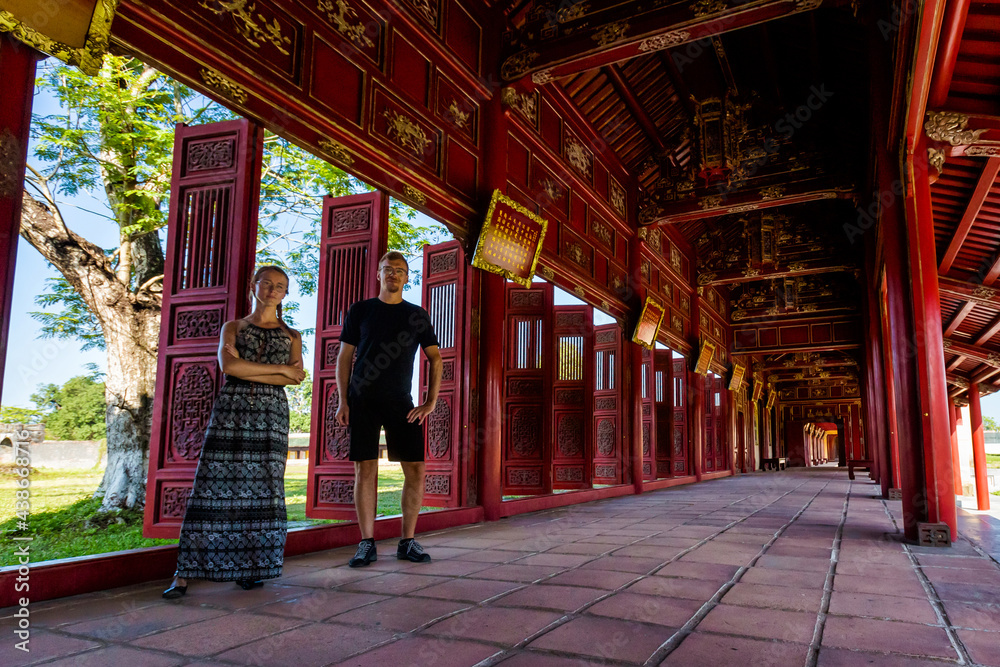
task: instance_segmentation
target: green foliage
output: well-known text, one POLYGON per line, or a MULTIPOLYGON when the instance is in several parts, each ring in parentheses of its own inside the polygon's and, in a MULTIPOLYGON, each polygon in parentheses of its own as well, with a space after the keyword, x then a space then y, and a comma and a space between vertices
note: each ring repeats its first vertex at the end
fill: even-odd
POLYGON ((983 416, 983 424, 984 430, 989 431, 1000 431, 1000 426, 994 418, 989 416, 983 416))
POLYGON ((290 429, 291 433, 309 433, 311 426, 312 380, 307 370, 306 377, 300 385, 290 385, 286 387, 289 407, 290 429))
POLYGON ((0 423, 9 424, 36 424, 40 423, 44 416, 42 411, 35 409, 23 408, 12 406, 0 406, 0 423))
POLYGON ((33 311, 28 314, 41 324, 41 338, 55 338, 59 339, 76 338, 81 342, 81 350, 96 349, 105 350, 104 334, 96 317, 87 307, 80 295, 61 274, 54 278, 45 279, 47 290, 35 297, 35 303, 45 308, 63 307, 60 312, 33 311))
POLYGON ((89 376, 78 376, 70 379, 62 387, 52 384, 39 385, 38 391, 30 397, 40 411, 45 415, 42 421, 46 427, 46 438, 54 440, 97 440, 105 437, 105 384, 89 376))

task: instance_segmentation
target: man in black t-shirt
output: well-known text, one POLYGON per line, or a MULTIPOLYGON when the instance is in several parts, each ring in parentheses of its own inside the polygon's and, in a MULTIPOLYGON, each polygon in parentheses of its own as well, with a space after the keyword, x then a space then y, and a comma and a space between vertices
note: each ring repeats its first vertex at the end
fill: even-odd
POLYGON ((435 408, 441 380, 442 362, 432 324, 425 309, 402 300, 402 290, 408 279, 408 265, 402 253, 391 251, 381 258, 378 267, 379 297, 354 303, 348 311, 340 337, 341 344, 337 362, 337 386, 341 398, 336 415, 339 425, 350 425, 350 460, 355 463, 355 503, 362 540, 354 557, 348 562, 351 567, 365 566, 377 559, 373 535, 376 510, 379 436, 384 427, 389 460, 400 462, 404 475, 402 495, 402 536, 397 549, 397 558, 418 562, 430 562, 430 557, 414 539, 415 526, 424 493, 424 449, 423 422, 435 408), (414 358, 419 345, 430 362, 429 382, 425 402, 414 408, 411 396, 414 358))

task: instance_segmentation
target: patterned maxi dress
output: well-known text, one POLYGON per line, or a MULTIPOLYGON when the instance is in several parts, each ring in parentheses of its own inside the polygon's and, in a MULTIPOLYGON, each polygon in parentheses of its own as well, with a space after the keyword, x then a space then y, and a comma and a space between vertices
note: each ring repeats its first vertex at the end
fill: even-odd
MULTIPOLYGON (((180 536, 177 573, 179 577, 222 581, 271 579, 281 576, 287 527, 283 480, 288 447, 289 413, 284 387, 254 382, 228 376, 214 405, 180 536)), ((241 359, 267 364, 286 364, 290 361, 291 340, 283 328, 265 329, 248 323, 237 335, 235 345, 241 359)))

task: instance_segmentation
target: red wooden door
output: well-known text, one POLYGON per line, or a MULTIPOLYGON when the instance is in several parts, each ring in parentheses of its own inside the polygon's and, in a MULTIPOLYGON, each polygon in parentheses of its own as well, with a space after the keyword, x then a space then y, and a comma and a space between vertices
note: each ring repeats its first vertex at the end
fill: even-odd
POLYGON ((354 469, 349 459, 348 428, 337 425, 335 417, 340 398, 336 383, 336 368, 340 334, 347 311, 353 303, 378 295, 377 264, 386 249, 389 206, 388 196, 380 191, 356 195, 324 198, 321 240, 311 419, 306 515, 313 518, 338 519, 353 519, 354 469))
POLYGON ((672 353, 668 352, 673 371, 671 387, 672 391, 671 401, 673 413, 671 428, 671 454, 672 476, 685 476, 691 474, 690 438, 687 417, 688 413, 687 398, 687 361, 684 357, 672 359, 672 353))
POLYGON ((507 321, 502 464, 503 495, 525 495, 547 493, 552 490, 549 440, 545 435, 550 432, 549 390, 544 358, 547 350, 552 350, 551 328, 546 326, 547 314, 552 312, 553 291, 550 283, 534 283, 529 290, 509 281, 506 288, 507 305, 507 321))
POLYGON ((550 358, 556 362, 549 365, 552 373, 552 443, 553 489, 590 488, 591 476, 587 463, 590 444, 589 388, 592 384, 592 369, 586 361, 592 357, 593 334, 592 311, 589 306, 555 306, 553 331, 554 347, 550 358))
POLYGON ((658 422, 656 411, 656 379, 654 356, 655 350, 643 349, 641 355, 641 365, 640 390, 642 455, 643 459, 642 468, 644 480, 652 480, 657 478, 657 460, 659 456, 660 439, 656 437, 656 426, 658 422))
POLYGON ((593 404, 593 420, 595 437, 593 479, 596 484, 622 484, 622 456, 620 440, 621 416, 619 410, 621 403, 621 335, 617 324, 594 326, 594 368, 595 376, 593 404))
POLYGON ((656 478, 667 478, 672 476, 673 467, 671 462, 672 442, 673 396, 671 350, 657 349, 650 352, 653 371, 652 395, 654 419, 653 425, 655 460, 656 478))
POLYGON ((155 400, 153 411, 143 535, 147 537, 168 538, 178 537, 212 407, 223 377, 216 361, 221 325, 249 313, 249 283, 253 270, 256 240, 263 129, 244 119, 190 127, 178 125, 175 134, 155 400))
MULTIPOLYGON (((424 247, 422 302, 429 314, 438 340, 443 363, 442 380, 436 409, 425 422, 425 452, 426 468, 424 506, 455 507, 465 504, 467 492, 462 486, 466 476, 470 420, 466 381, 469 329, 467 317, 470 313, 471 290, 467 289, 469 271, 461 245, 457 240, 424 247)), ((424 355, 420 354, 420 395, 416 400, 421 401, 426 392, 429 366, 424 355)))

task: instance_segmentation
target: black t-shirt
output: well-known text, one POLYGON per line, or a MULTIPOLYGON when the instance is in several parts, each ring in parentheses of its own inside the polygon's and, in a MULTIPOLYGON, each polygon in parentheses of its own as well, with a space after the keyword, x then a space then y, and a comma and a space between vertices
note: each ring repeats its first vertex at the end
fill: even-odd
POLYGON ((341 342, 356 346, 357 355, 350 382, 349 395, 355 397, 390 399, 410 398, 414 361, 418 345, 423 348, 439 345, 429 315, 422 307, 404 301, 397 304, 387 304, 376 297, 353 304, 348 311, 340 337, 341 342))

